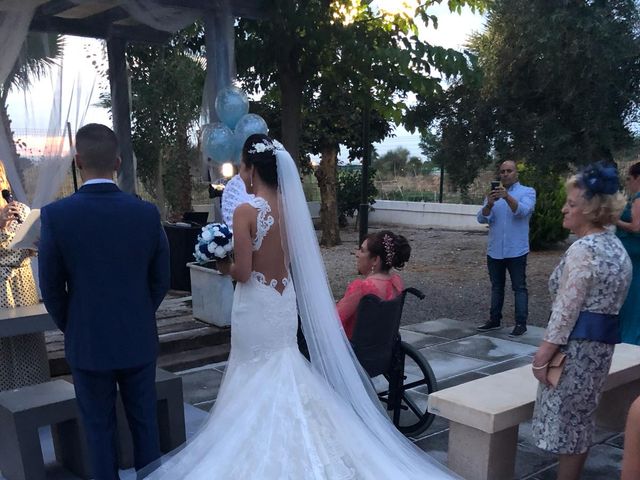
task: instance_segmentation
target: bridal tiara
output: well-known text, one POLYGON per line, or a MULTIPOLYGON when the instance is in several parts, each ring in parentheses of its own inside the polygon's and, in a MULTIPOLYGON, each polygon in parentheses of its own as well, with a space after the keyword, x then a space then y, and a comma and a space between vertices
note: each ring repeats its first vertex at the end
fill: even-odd
POLYGON ((267 151, 275 152, 277 150, 284 150, 283 146, 279 141, 273 140, 270 142, 266 141, 262 141, 252 144, 250 148, 247 152, 251 154, 263 153, 267 151))

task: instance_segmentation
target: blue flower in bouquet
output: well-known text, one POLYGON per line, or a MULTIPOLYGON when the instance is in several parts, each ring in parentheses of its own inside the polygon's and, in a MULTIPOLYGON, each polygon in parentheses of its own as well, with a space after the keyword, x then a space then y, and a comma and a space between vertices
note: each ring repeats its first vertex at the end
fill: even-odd
POLYGON ((216 223, 211 223, 202 228, 202 231, 195 246, 194 257, 198 263, 205 263, 213 260, 225 258, 230 255, 233 249, 233 234, 231 230, 226 224, 216 223))

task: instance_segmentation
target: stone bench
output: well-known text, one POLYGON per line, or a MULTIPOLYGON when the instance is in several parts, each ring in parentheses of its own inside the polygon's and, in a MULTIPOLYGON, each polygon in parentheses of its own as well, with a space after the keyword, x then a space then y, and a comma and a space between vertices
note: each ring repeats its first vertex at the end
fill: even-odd
MULTIPOLYGON (((512 480, 514 476, 519 424, 531 419, 538 386, 537 380, 533 377, 530 366, 524 366, 431 393, 428 400, 428 411, 450 420, 448 455, 448 466, 467 480, 512 480)), ((611 367, 597 414, 598 424, 622 432, 628 409, 633 399, 640 395, 640 347, 627 344, 616 345, 611 367)))
POLYGON ((6 308, 0 309, 0 337, 5 337, 21 335, 58 329, 56 325, 42 303, 34 305, 11 308, 6 308))
MULTIPOLYGON (((168 453, 183 444, 186 440, 186 434, 184 417, 183 400, 182 378, 172 373, 158 368, 156 372, 156 382, 157 408, 161 453, 168 453)), ((118 455, 120 468, 125 469, 134 467, 132 438, 121 399, 117 399, 118 439, 118 455)))
MULTIPOLYGON (((0 393, 0 471, 7 480, 44 480, 45 469, 38 431, 39 427, 51 425, 56 459, 66 468, 81 478, 91 478, 85 437, 80 422, 73 384, 63 380, 55 380, 48 382, 0 393)), ((156 369, 156 387, 160 444, 162 453, 168 453, 184 443, 186 439, 183 405, 182 378, 162 369, 156 369)), ((127 469, 133 466, 133 444, 121 399, 117 397, 118 455, 120 468, 127 469)))
POLYGON ((76 404, 74 386, 65 380, 56 380, 0 393, 0 470, 7 480, 43 480, 45 476, 45 469, 38 428, 51 424, 53 437, 60 441, 54 441, 56 458, 68 469, 81 478, 89 478, 89 469, 87 461, 86 444, 79 423, 79 413, 76 404))

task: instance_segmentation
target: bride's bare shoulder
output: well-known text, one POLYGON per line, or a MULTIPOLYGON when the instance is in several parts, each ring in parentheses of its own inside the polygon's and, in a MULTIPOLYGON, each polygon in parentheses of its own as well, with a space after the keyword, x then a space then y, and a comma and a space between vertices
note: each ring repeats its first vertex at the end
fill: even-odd
POLYGON ((247 203, 242 203, 235 209, 233 217, 233 226, 250 223, 255 219, 256 213, 256 209, 251 204, 247 203))

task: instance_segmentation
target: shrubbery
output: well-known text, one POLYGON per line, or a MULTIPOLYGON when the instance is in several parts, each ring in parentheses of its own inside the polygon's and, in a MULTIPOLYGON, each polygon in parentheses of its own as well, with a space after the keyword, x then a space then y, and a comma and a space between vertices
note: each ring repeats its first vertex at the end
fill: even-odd
MULTIPOLYGON (((361 170, 339 168, 337 178, 337 190, 338 212, 339 223, 342 228, 347 225, 347 217, 353 218, 358 211, 360 203, 361 189, 361 170)), ((368 194, 369 205, 373 205, 378 192, 375 186, 374 182, 376 175, 376 170, 370 167, 369 171, 368 194)))
POLYGON ((533 187, 536 191, 537 196, 535 209, 530 222, 530 245, 532 250, 540 250, 552 247, 559 242, 565 240, 570 232, 562 227, 563 216, 561 212, 566 196, 564 185, 565 178, 555 173, 542 172, 530 165, 522 165, 518 166, 520 182, 526 186, 533 187))

